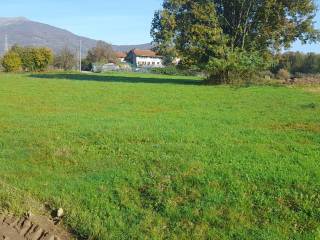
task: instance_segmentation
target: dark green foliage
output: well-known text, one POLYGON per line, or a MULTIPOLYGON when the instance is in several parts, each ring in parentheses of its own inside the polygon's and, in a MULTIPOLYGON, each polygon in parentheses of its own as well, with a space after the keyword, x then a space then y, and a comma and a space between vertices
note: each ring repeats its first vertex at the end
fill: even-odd
POLYGON ((11 50, 8 52, 7 52, 1 60, 2 67, 4 68, 4 71, 9 72, 16 72, 21 70, 22 64, 20 56, 15 52, 11 50))
POLYGON ((263 70, 267 69, 271 64, 271 56, 266 54, 264 56, 257 52, 249 52, 238 49, 234 51, 228 51, 224 57, 219 59, 217 58, 211 58, 208 64, 209 76, 207 83, 224 83, 231 84, 240 82, 244 82, 249 83, 255 81, 257 74, 263 70))
POLYGON ((195 71, 179 69, 177 66, 166 66, 168 67, 160 68, 152 68, 151 71, 153 73, 167 75, 178 75, 191 76, 195 76, 199 74, 199 73, 195 71))
POLYGON ((80 70, 85 71, 92 71, 93 65, 93 64, 89 59, 85 58, 86 59, 82 59, 82 63, 81 65, 82 67, 81 66, 82 69, 80 70))

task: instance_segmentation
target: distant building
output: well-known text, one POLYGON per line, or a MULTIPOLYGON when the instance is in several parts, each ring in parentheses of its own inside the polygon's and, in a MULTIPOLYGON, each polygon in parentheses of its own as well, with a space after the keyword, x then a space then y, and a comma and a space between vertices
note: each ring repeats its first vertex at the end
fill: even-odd
POLYGON ((127 54, 123 52, 116 52, 116 56, 118 60, 122 63, 123 63, 127 62, 125 60, 127 56, 127 54))
POLYGON ((128 61, 134 65, 139 68, 144 68, 142 67, 149 68, 158 68, 163 67, 163 61, 162 57, 157 55, 154 51, 148 50, 132 49, 128 54, 126 58, 127 60, 128 61))

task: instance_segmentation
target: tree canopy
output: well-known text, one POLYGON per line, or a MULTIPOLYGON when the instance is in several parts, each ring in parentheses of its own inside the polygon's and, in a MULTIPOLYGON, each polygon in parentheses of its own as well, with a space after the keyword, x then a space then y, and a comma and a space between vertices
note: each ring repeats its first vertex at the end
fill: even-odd
POLYGON ((54 61, 54 66, 60 69, 62 69, 66 71, 69 70, 71 70, 76 66, 77 62, 76 57, 73 51, 72 51, 66 47, 64 47, 60 52, 60 53, 55 56, 54 61))
POLYGON ((88 51, 87 60, 92 63, 107 63, 111 62, 115 63, 117 60, 115 53, 113 50, 111 45, 102 41, 98 41, 97 45, 93 48, 88 51))
POLYGON ((51 63, 53 59, 53 53, 51 49, 44 47, 36 48, 38 47, 23 47, 16 45, 14 45, 10 50, 18 54, 21 60, 22 64, 22 70, 31 72, 38 71, 42 71, 46 70, 51 63))
POLYGON ((247 72, 251 69, 264 68, 271 53, 278 52, 284 48, 289 48, 295 40, 300 40, 304 43, 318 41, 320 32, 314 28, 313 20, 316 12, 316 3, 312 0, 298 0, 294 1, 282 0, 164 0, 163 9, 156 12, 153 20, 151 33, 158 51, 164 55, 173 54, 179 55, 182 60, 182 64, 188 66, 196 66, 200 69, 207 71, 210 75, 217 75, 225 79, 229 78, 230 72, 247 72))

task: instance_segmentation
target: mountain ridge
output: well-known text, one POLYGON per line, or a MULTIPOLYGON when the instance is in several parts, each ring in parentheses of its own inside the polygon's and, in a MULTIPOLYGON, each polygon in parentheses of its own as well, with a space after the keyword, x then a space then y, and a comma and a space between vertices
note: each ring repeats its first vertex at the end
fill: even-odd
MULTIPOLYGON (((96 46, 97 40, 82 36, 76 35, 70 31, 47 24, 34 21, 28 19, 24 17, 8 18, 0 17, 0 54, 2 55, 4 51, 5 47, 5 35, 9 36, 8 37, 8 45, 11 46, 15 44, 23 46, 42 46, 50 48, 56 53, 65 47, 67 47, 76 52, 77 52, 79 48, 79 43, 81 39, 82 43, 82 54, 86 55, 88 50, 93 47, 96 46)), ((128 51, 134 48, 147 49, 151 48, 151 43, 144 43, 146 44, 132 45, 111 45, 115 51, 128 51)))

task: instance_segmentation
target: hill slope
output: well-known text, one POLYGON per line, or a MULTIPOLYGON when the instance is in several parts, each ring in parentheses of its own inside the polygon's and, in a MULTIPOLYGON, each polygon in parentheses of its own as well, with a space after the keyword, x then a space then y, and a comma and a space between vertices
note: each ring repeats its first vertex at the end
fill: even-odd
MULTIPOLYGON (((96 45, 97 40, 92 39, 76 35, 69 31, 41 23, 32 21, 22 17, 16 18, 0 18, 0 54, 2 54, 4 50, 5 40, 5 34, 9 35, 8 36, 8 42, 10 47, 14 44, 18 44, 24 46, 44 46, 52 48, 56 52, 57 52, 66 46, 75 51, 79 48, 79 40, 82 39, 83 49, 83 54, 86 54, 88 50, 96 45)), ((150 48, 151 44, 143 44, 141 45, 121 45, 113 46, 115 50, 120 51, 127 51, 133 48, 137 48, 146 49, 150 48)))

